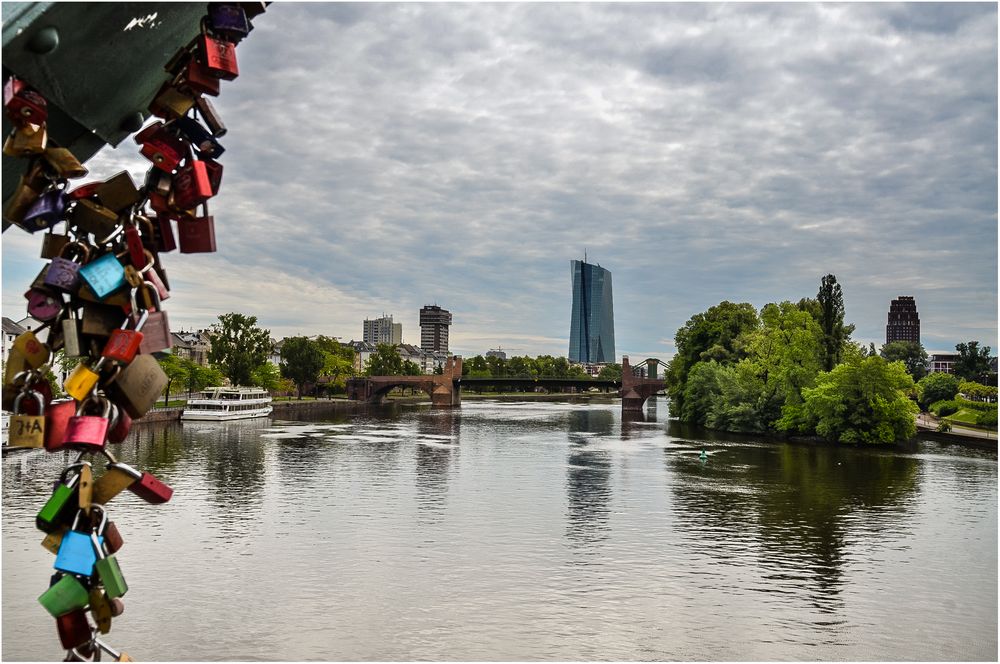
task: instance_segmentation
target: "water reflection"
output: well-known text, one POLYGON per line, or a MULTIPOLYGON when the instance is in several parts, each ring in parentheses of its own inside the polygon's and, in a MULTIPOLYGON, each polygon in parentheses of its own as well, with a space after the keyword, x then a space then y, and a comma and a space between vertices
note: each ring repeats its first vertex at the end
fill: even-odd
POLYGON ((234 504, 240 505, 241 509, 235 511, 255 512, 252 508, 259 507, 262 500, 267 478, 265 448, 258 443, 260 433, 271 425, 268 419, 251 420, 211 423, 199 423, 196 427, 197 433, 210 440, 211 444, 204 446, 205 475, 208 483, 213 490, 210 495, 210 499, 220 505, 229 508, 234 504))
POLYGON ((440 512, 445 506, 448 490, 448 475, 453 455, 457 456, 461 416, 460 411, 453 409, 434 409, 421 414, 417 422, 417 432, 414 449, 415 459, 415 485, 418 507, 421 511, 440 512))
POLYGON ((755 552, 761 583, 754 589, 763 593, 785 593, 790 586, 807 593, 812 607, 825 614, 841 611, 848 532, 861 530, 874 538, 889 531, 897 537, 911 526, 888 509, 911 500, 917 489, 918 462, 911 457, 871 450, 835 448, 823 445, 786 445, 710 442, 686 449, 682 446, 664 448, 665 465, 678 479, 671 487, 677 526, 704 555, 725 561, 755 552), (705 535, 726 531, 727 537, 717 540, 705 535), (707 447, 710 455, 703 461, 698 454, 701 447, 707 447), (742 530, 734 531, 732 523, 746 524, 742 530))
POLYGON ((610 436, 615 419, 609 410, 582 410, 570 412, 568 416, 569 448, 566 485, 568 502, 566 535, 572 544, 579 545, 578 550, 597 553, 591 546, 610 537, 609 523, 611 492, 611 459, 608 451, 592 449, 588 444, 592 436, 610 436))

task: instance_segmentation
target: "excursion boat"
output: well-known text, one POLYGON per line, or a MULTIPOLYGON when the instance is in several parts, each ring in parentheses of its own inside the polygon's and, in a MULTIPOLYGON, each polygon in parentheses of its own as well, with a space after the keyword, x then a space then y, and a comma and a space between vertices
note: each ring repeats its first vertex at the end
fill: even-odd
POLYGON ((189 399, 181 417, 182 420, 221 421, 266 417, 272 412, 271 397, 267 391, 261 388, 241 387, 214 387, 201 391, 198 397, 189 399))

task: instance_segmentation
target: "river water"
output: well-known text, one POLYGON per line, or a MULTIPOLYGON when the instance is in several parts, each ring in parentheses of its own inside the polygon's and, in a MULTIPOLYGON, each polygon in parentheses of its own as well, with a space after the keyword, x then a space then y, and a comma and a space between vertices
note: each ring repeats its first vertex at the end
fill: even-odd
MULTIPOLYGON (((125 491, 108 508, 126 541, 117 556, 129 585, 125 611, 105 640, 140 660, 997 660, 997 453, 924 442, 909 450, 848 449, 713 435, 669 422, 662 402, 640 421, 622 420, 619 402, 504 402, 467 400, 458 411, 401 405, 298 422, 276 420, 144 426, 115 450, 122 460, 154 473, 176 489, 172 502, 151 506, 125 491)), ((35 600, 48 586, 53 556, 42 548, 33 521, 66 457, 35 451, 3 459, 2 657, 6 660, 61 659, 54 622, 35 600)))

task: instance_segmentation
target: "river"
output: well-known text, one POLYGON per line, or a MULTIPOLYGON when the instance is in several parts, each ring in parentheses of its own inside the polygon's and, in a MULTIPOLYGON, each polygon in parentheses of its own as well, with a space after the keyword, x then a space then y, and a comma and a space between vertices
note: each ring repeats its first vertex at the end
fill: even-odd
MULTIPOLYGON (((997 454, 923 441, 910 450, 858 449, 715 435, 669 422, 662 402, 639 421, 623 420, 618 401, 508 402, 468 400, 454 411, 400 405, 303 421, 160 424, 138 428, 114 453, 174 486, 175 498, 165 505, 149 505, 125 491, 108 508, 126 541, 117 556, 131 589, 106 641, 142 660, 995 660, 997 652, 997 454)), ((53 620, 35 600, 48 586, 53 556, 41 547, 34 520, 67 456, 34 451, 3 458, 2 659, 53 660, 62 656, 53 620)))

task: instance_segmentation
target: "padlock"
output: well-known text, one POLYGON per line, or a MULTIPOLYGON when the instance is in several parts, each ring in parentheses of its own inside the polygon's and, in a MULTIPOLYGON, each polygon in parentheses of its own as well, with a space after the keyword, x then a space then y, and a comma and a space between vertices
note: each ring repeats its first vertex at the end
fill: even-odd
POLYGON ((92 639, 91 641, 74 648, 68 649, 66 655, 62 661, 65 662, 82 662, 87 663, 100 661, 100 649, 94 643, 92 639))
POLYGON ((109 471, 113 468, 121 470, 135 478, 136 481, 126 488, 150 504, 161 504, 169 501, 172 496, 173 489, 148 472, 139 471, 132 467, 120 462, 115 462, 109 465, 109 471))
POLYGON ((49 322, 45 322, 34 331, 29 330, 22 333, 15 338, 11 348, 21 353, 27 366, 32 369, 36 369, 46 363, 49 359, 51 355, 49 346, 45 343, 38 339, 36 333, 41 331, 49 326, 49 322))
POLYGON ((46 535, 41 544, 44 548, 53 554, 57 554, 64 534, 69 530, 68 527, 60 527, 60 528, 46 535))
POLYGON ((89 594, 86 588, 72 575, 63 575, 38 598, 39 603, 54 617, 58 617, 87 606, 89 599, 89 594))
POLYGON ((62 221, 66 210, 67 200, 64 189, 52 185, 42 193, 39 197, 27 210, 22 220, 22 227, 35 231, 47 229, 62 221))
MULTIPOLYGON (((63 387, 65 392, 79 402, 85 401, 100 379, 100 373, 106 362, 102 357, 92 368, 81 362, 76 365, 64 382, 63 387)), ((72 417, 67 424, 67 437, 69 434, 69 425, 73 422, 72 417)), ((63 445, 67 445, 68 438, 64 438, 63 445)))
MULTIPOLYGON (((114 330, 119 328, 127 315, 121 306, 109 306, 104 304, 84 303, 81 324, 83 334, 100 338, 108 338, 114 330)), ((129 297, 130 293, 125 293, 125 298, 129 297)), ((126 300, 125 304, 128 305, 130 301, 126 300)))
POLYGON ((70 150, 60 147, 47 147, 43 155, 44 159, 49 163, 61 179, 72 179, 86 176, 89 172, 79 161, 70 150))
POLYGON ((75 306, 71 303, 66 309, 66 315, 60 322, 60 326, 62 331, 63 345, 63 353, 65 357, 70 358, 82 357, 86 352, 81 341, 80 321, 78 320, 75 306))
POLYGON ((102 540, 97 535, 97 531, 91 531, 90 536, 97 559, 94 567, 109 599, 118 598, 126 594, 128 587, 122 573, 118 562, 114 555, 109 555, 105 552, 102 540))
POLYGON ((151 114, 166 120, 170 120, 184 116, 194 105, 195 101, 194 97, 170 82, 166 82, 159 89, 148 107, 151 114))
POLYGON ((136 314, 142 309, 139 305, 134 292, 132 308, 133 315, 145 316, 142 337, 138 352, 145 354, 152 354, 162 352, 172 348, 173 344, 167 314, 162 308, 158 292, 149 282, 145 282, 135 293, 141 292, 146 295, 152 300, 151 304, 147 304, 144 313, 136 314))
POLYGON ((189 209, 197 207, 213 196, 213 192, 209 178, 208 171, 204 162, 199 160, 190 160, 178 170, 175 176, 169 204, 182 209, 189 209))
POLYGON ((122 491, 129 487, 141 478, 141 472, 137 475, 130 472, 131 468, 114 461, 107 466, 107 471, 95 481, 93 502, 105 505, 122 491))
POLYGON ((23 391, 14 398, 14 409, 9 421, 8 445, 12 447, 39 448, 44 447, 45 435, 45 405, 43 397, 37 392, 31 391, 23 391), (29 415, 22 412, 21 405, 24 397, 31 395, 36 400, 38 414, 29 415))
POLYGON ((156 121, 148 126, 136 135, 134 139, 141 147, 140 152, 158 168, 168 173, 172 173, 183 158, 186 151, 184 143, 178 138, 166 130, 165 126, 162 121, 156 121))
POLYGON ((3 401, 3 410, 12 410, 13 406, 13 400, 19 390, 14 390, 17 377, 25 377, 30 370, 23 352, 12 347, 8 353, 4 366, 3 401))
POLYGON ((55 234, 50 227, 48 232, 43 237, 40 257, 44 259, 50 259, 56 257, 70 240, 68 233, 64 234, 55 234))
POLYGON ((219 34, 235 44, 246 37, 250 30, 250 26, 244 9, 237 4, 225 3, 209 3, 209 11, 208 18, 209 26, 213 33, 219 34))
MULTIPOLYGON (((40 369, 32 369, 27 367, 23 360, 23 355, 18 351, 11 349, 8 356, 5 370, 9 371, 12 365, 12 358, 24 365, 20 371, 12 373, 5 373, 5 381, 3 385, 2 402, 2 410, 13 411, 13 403, 16 396, 22 391, 31 390, 40 393, 47 408, 52 400, 52 388, 40 369)), ((32 402, 27 402, 29 410, 33 406, 32 402)))
POLYGON ((98 298, 103 301, 112 293, 121 289, 126 286, 124 267, 114 253, 106 253, 82 266, 79 270, 79 276, 82 282, 87 284, 98 298))
POLYGON ((147 193, 154 193, 161 197, 168 198, 172 187, 172 175, 159 169, 148 169, 144 188, 147 193))
POLYGON ((94 586, 90 591, 89 597, 90 611, 92 617, 99 632, 106 635, 110 630, 113 616, 110 602, 102 588, 98 586, 94 586))
POLYGON ((211 133, 216 138, 221 138, 227 133, 227 129, 216 110, 213 104, 206 97, 199 97, 196 102, 196 107, 199 115, 211 133))
POLYGON ((113 404, 113 409, 112 425, 109 430, 108 439, 108 443, 121 443, 126 439, 130 431, 132 423, 132 419, 124 409, 120 408, 113 404))
POLYGON ((147 250, 144 253, 149 260, 140 272, 142 279, 147 283, 151 284, 155 289, 161 302, 170 297, 170 293, 161 277, 159 272, 154 268, 156 260, 152 253, 147 250))
POLYGON ((218 194, 221 185, 223 170, 223 165, 220 163, 210 159, 205 159, 204 163, 207 170, 210 184, 213 196, 218 194))
POLYGON ((84 466, 80 471, 77 485, 78 505, 79 509, 89 516, 91 512, 93 489, 94 481, 91 466, 84 466))
MULTIPOLYGON (((174 129, 179 132, 180 136, 189 142, 201 158, 219 158, 225 151, 224 147, 220 144, 209 130, 204 127, 196 119, 189 117, 182 117, 175 120, 172 124, 174 129)), ((178 205, 182 207, 195 207, 191 206, 178 205)), ((176 177, 174 187, 177 188, 176 177)))
POLYGON ((60 640, 64 648, 68 650, 80 647, 90 642, 92 635, 91 627, 84 610, 80 608, 56 618, 57 626, 60 640))
POLYGON ((73 398, 51 402, 48 406, 46 416, 46 428, 45 447, 47 451, 53 452, 64 449, 65 433, 70 417, 75 416, 77 404, 73 398))
POLYGON ((189 90, 196 98, 197 106, 202 95, 218 96, 220 92, 220 79, 212 75, 210 71, 196 58, 191 57, 188 61, 184 70, 175 77, 174 84, 183 90, 189 90))
POLYGON ((124 226, 124 232, 128 257, 128 262, 137 269, 141 268, 145 265, 146 261, 145 251, 137 222, 131 221, 124 226))
POLYGON ((45 286, 73 294, 79 288, 79 270, 89 257, 90 250, 88 246, 82 242, 77 241, 66 245, 57 257, 53 258, 44 279, 45 286), (69 256, 75 257, 71 260, 69 256))
MULTIPOLYGON (((64 441, 65 446, 69 448, 87 451, 100 451, 104 449, 107 439, 107 432, 110 425, 110 413, 111 403, 107 398, 91 396, 83 399, 77 409, 76 415, 70 418, 66 430, 64 441), (88 415, 87 410, 93 404, 101 408, 101 415, 88 415)), ((99 363, 104 361, 103 357, 99 363)))
POLYGON ((86 532, 79 531, 80 521, 83 511, 79 510, 69 531, 64 534, 59 550, 53 565, 57 571, 87 577, 93 576, 94 566, 98 560, 91 535, 96 537, 96 533, 88 527, 86 532))
POLYGON ((20 227, 29 232, 34 232, 22 225, 23 219, 29 208, 40 196, 43 187, 29 181, 26 177, 22 175, 14 192, 3 209, 3 219, 20 227))
POLYGON ((131 289, 138 288, 144 281, 143 277, 133 265, 124 265, 125 273, 125 280, 128 286, 128 290, 131 291, 131 289))
POLYGON ((28 301, 27 308, 29 315, 41 321, 52 321, 57 317, 62 310, 63 304, 61 297, 56 297, 51 293, 38 288, 32 288, 24 294, 28 301))
POLYGON ((134 183, 128 171, 122 171, 98 184, 95 193, 101 204, 108 209, 119 212, 133 206, 142 200, 141 192, 134 183))
POLYGON ((239 74, 234 43, 214 37, 205 31, 205 25, 203 21, 203 34, 196 39, 199 51, 197 56, 211 75, 224 80, 234 80, 239 74))
POLYGON ((20 126, 16 126, 3 145, 3 154, 14 158, 27 157, 34 154, 43 154, 47 146, 47 131, 44 125, 27 123, 20 126))
POLYGON ((83 200, 85 199, 97 202, 97 197, 96 193, 98 188, 104 183, 101 181, 94 181, 82 184, 68 192, 67 195, 70 199, 77 200, 83 200))
POLYGON ((140 347, 144 336, 141 330, 149 315, 149 311, 143 311, 141 316, 135 321, 133 329, 128 329, 129 325, 133 323, 132 317, 128 317, 120 328, 113 331, 102 352, 102 356, 108 360, 128 364, 132 362, 140 347))
POLYGON ((108 519, 104 505, 96 503, 92 504, 93 511, 91 517, 93 526, 98 529, 98 535, 102 537, 104 546, 108 554, 114 554, 123 546, 123 540, 119 531, 115 523, 108 519))
POLYGON ((208 253, 216 251, 216 247, 214 223, 214 217, 209 215, 207 203, 203 203, 204 215, 200 217, 184 217, 178 219, 178 240, 181 253, 208 253))
POLYGON ((114 231, 118 225, 118 215, 115 211, 89 199, 78 200, 70 216, 70 222, 80 230, 98 237, 106 236, 114 231))
POLYGON ((177 247, 176 241, 171 223, 171 218, 168 214, 162 213, 157 213, 155 219, 155 229, 156 247, 158 252, 167 252, 174 251, 177 247))
POLYGON ((113 657, 115 662, 129 662, 134 661, 126 652, 115 650, 100 639, 95 639, 95 642, 99 649, 106 653, 110 656, 113 657))
POLYGON ((47 102, 41 95, 22 80, 12 76, 6 83, 3 90, 5 110, 14 124, 44 124, 47 118, 47 102))
POLYGON ((78 462, 69 465, 63 471, 52 495, 36 516, 36 526, 44 532, 50 533, 60 529, 63 525, 70 525, 77 510, 77 485, 79 478, 79 472, 68 478, 69 473, 86 465, 90 466, 89 462, 78 462))
MULTIPOLYGON (((99 299, 87 283, 82 283, 76 294, 78 300, 86 305, 103 305, 111 307, 123 309, 129 307, 129 301, 128 288, 122 288, 108 295, 103 299, 99 299)), ((127 285, 128 282, 128 275, 123 268, 123 274, 127 285)), ((105 332, 104 336, 109 336, 114 327, 105 332)))
POLYGON ((115 380, 107 386, 108 395, 135 420, 141 418, 151 408, 162 393, 168 382, 167 376, 155 358, 149 354, 138 354, 131 363, 122 369, 115 380))

